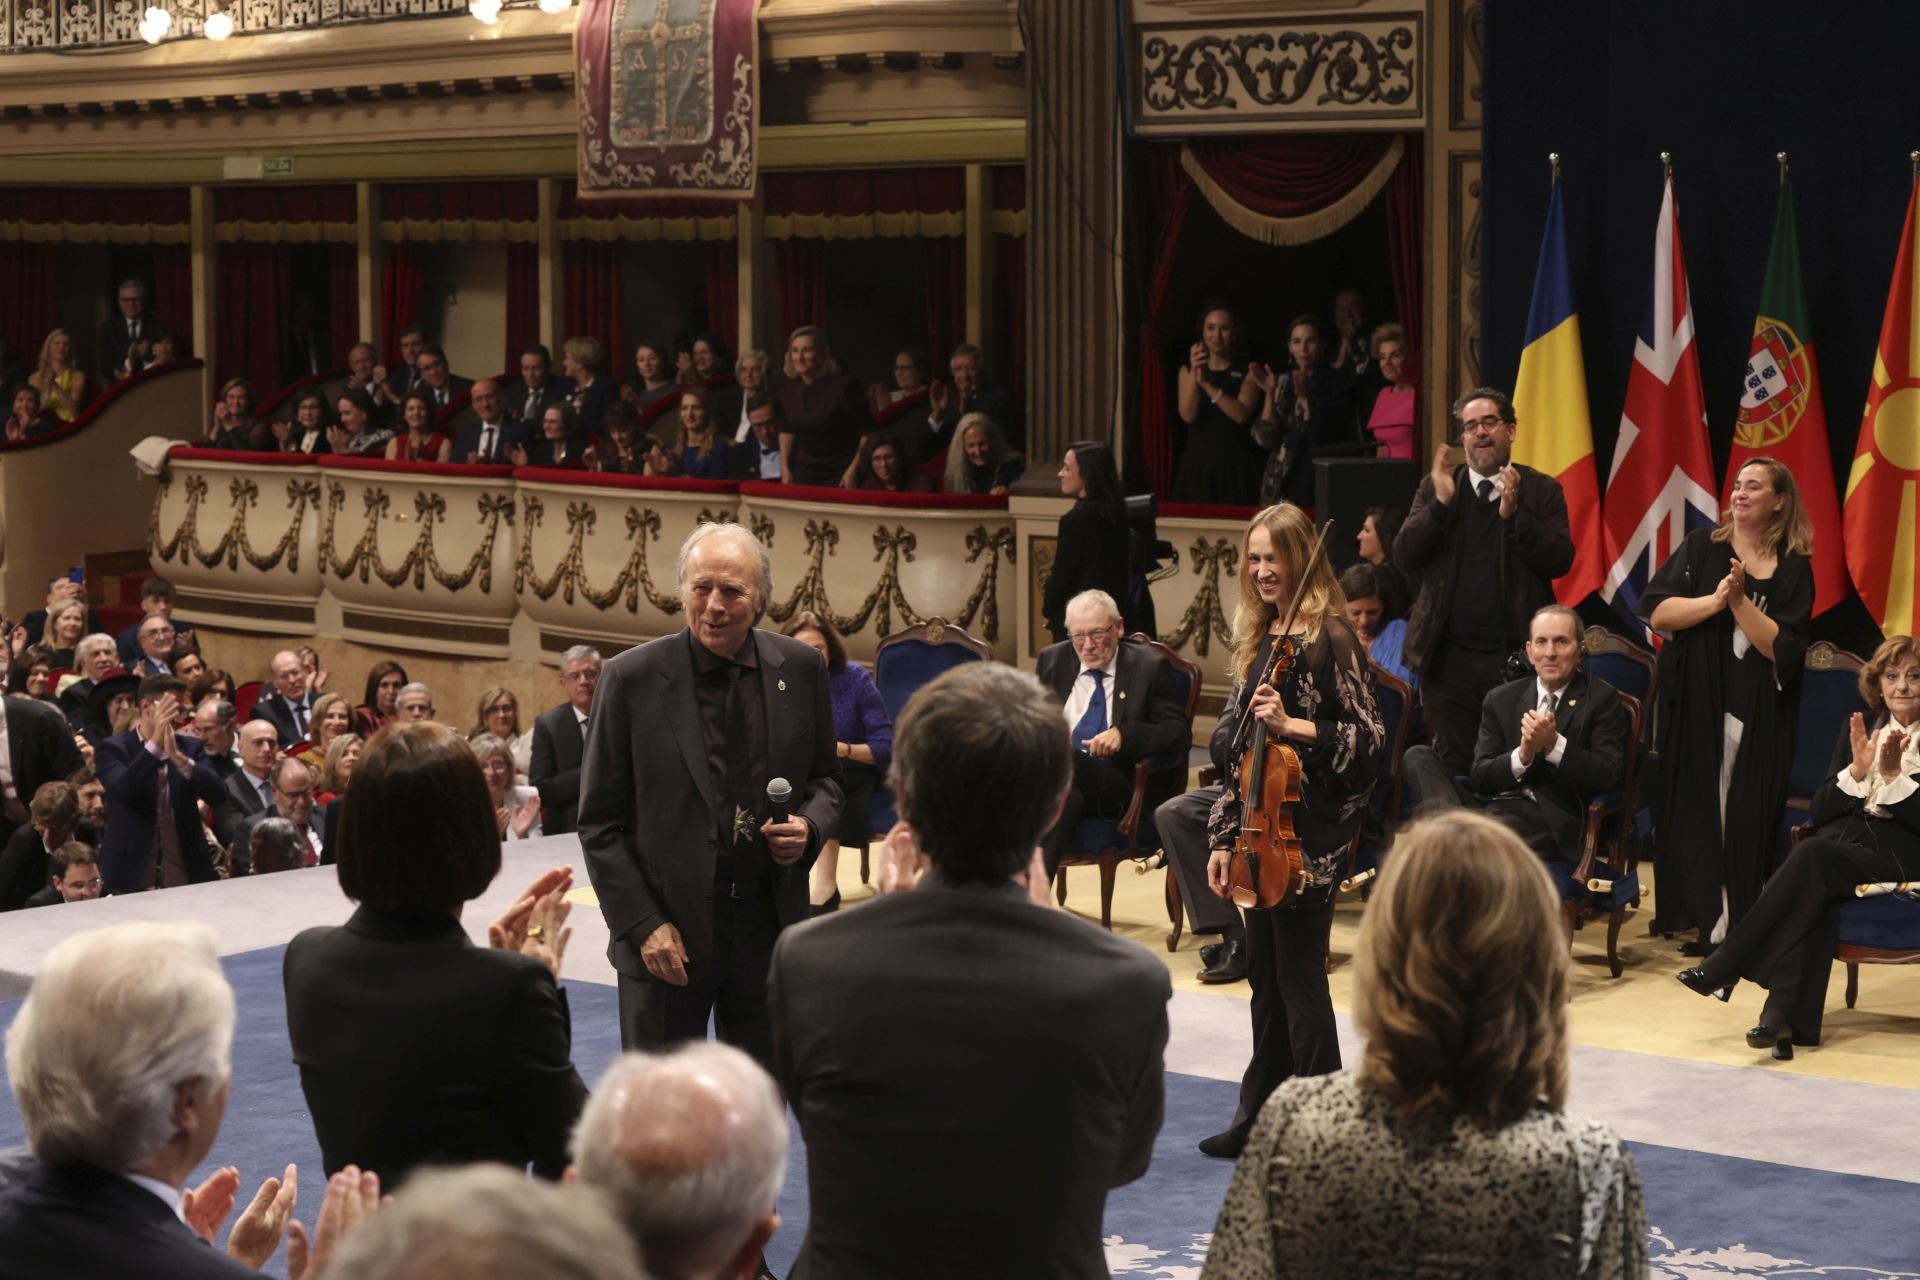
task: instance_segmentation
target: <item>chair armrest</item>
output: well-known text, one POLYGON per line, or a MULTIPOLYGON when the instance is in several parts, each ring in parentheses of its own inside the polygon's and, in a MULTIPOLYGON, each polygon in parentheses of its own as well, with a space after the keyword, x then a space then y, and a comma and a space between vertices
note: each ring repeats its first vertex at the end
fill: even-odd
POLYGON ((1134 768, 1132 792, 1127 810, 1116 826, 1116 833, 1124 839, 1122 857, 1138 857, 1137 834, 1142 814, 1149 779, 1151 772, 1148 762, 1144 759, 1137 762, 1134 768))
POLYGON ((1791 827, 1789 836, 1790 848, 1798 847, 1804 840, 1812 837, 1815 832, 1815 827, 1810 821, 1791 827))
POLYGON ((1222 782, 1222 776, 1220 771, 1211 765, 1202 768, 1199 775, 1199 785, 1204 787, 1218 785, 1222 782))
POLYGON ((1619 813, 1623 795, 1616 791, 1597 794, 1588 806, 1581 846, 1581 857, 1572 877, 1576 884, 1584 885, 1591 876, 1593 865, 1597 859, 1602 825, 1607 818, 1619 813))

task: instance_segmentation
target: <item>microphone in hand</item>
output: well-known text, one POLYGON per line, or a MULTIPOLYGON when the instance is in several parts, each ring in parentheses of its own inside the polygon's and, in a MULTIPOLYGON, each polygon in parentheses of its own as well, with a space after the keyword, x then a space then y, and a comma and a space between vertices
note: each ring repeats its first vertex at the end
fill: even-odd
POLYGON ((788 821, 792 790, 791 784, 785 778, 774 778, 768 783, 766 793, 770 808, 770 820, 775 823, 784 823, 788 821))

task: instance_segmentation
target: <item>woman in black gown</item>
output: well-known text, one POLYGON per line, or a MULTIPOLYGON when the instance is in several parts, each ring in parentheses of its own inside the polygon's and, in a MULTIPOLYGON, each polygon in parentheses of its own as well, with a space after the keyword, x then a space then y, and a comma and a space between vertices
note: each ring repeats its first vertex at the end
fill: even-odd
POLYGON ((1350 445, 1357 441, 1353 401, 1354 385, 1351 372, 1324 364, 1324 327, 1316 315, 1301 314, 1289 325, 1289 369, 1269 371, 1257 366, 1250 372, 1263 395, 1262 410, 1251 435, 1266 457, 1259 489, 1261 502, 1287 501, 1310 506, 1314 500, 1311 458, 1329 446, 1350 445))
POLYGON ((1733 485, 1729 508, 1719 527, 1691 532, 1653 578, 1639 603, 1640 615, 1656 630, 1672 637, 1659 656, 1660 766, 1654 809, 1660 847, 1655 929, 1666 934, 1699 930, 1688 954, 1704 954, 1747 912, 1773 866, 1794 744, 1800 669, 1807 645, 1814 592, 1810 528, 1790 470, 1770 457, 1755 457, 1742 466, 1733 485))
POLYGON ((1140 616, 1129 598, 1128 538, 1121 487, 1112 450, 1103 442, 1086 441, 1068 445, 1059 472, 1061 493, 1076 502, 1060 519, 1054 561, 1043 591, 1043 615, 1055 643, 1067 639, 1065 616, 1067 602, 1084 590, 1099 589, 1110 595, 1137 630, 1153 630, 1151 618, 1140 616))
MULTIPOLYGON (((1300 507, 1282 503, 1257 513, 1247 528, 1234 633, 1232 702, 1240 719, 1250 715, 1266 726, 1274 744, 1285 742, 1300 755, 1302 798, 1292 817, 1303 847, 1307 885, 1291 906, 1245 911, 1254 1044, 1232 1126, 1199 1144, 1204 1155, 1237 1157, 1265 1101, 1285 1078, 1334 1072, 1342 1066, 1325 967, 1334 889, 1346 870, 1345 849, 1357 830, 1385 757, 1385 730, 1374 699, 1366 648, 1344 619, 1344 599, 1325 557, 1306 575, 1316 544, 1314 528, 1300 507), (1297 592, 1301 603, 1292 634, 1300 650, 1276 687, 1258 683, 1297 592)), ((1209 820, 1209 886, 1222 898, 1229 896, 1230 851, 1241 824, 1241 761, 1234 758, 1209 820)))
POLYGON ((1920 642, 1898 634, 1885 640, 1862 670, 1859 689, 1874 712, 1873 722, 1857 712, 1838 739, 1827 779, 1812 798, 1811 811, 1817 834, 1797 845, 1720 947, 1702 965, 1678 974, 1681 981, 1701 994, 1727 993, 1738 978, 1745 977, 1769 990, 1758 1025, 1747 1033, 1748 1044, 1790 1060, 1793 1046, 1818 1044, 1837 933, 1837 905, 1854 899, 1857 884, 1920 881, 1920 642))
POLYGON ((1223 305, 1211 305, 1202 312, 1197 339, 1190 348, 1188 363, 1178 371, 1177 404, 1180 419, 1186 424, 1185 441, 1169 496, 1172 501, 1209 504, 1250 505, 1256 501, 1260 459, 1248 429, 1259 403, 1259 392, 1241 355, 1237 325, 1231 312, 1223 305))

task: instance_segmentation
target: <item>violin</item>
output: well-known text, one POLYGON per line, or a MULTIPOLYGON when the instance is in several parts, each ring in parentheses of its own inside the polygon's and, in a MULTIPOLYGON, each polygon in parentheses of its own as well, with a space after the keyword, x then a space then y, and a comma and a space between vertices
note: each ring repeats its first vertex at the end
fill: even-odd
MULTIPOLYGON (((1235 734, 1235 749, 1240 754, 1241 824, 1229 861, 1228 883, 1231 899, 1242 908, 1275 908, 1292 904, 1307 885, 1304 849, 1294 825, 1294 808, 1301 800, 1301 762, 1297 752, 1289 743, 1271 738, 1266 725, 1251 716, 1251 700, 1235 734)), ((1274 687, 1299 658, 1299 644, 1290 633, 1298 617, 1301 588, 1324 557, 1334 522, 1326 521, 1315 551, 1295 586, 1293 602, 1273 644, 1270 659, 1259 682, 1274 687)))

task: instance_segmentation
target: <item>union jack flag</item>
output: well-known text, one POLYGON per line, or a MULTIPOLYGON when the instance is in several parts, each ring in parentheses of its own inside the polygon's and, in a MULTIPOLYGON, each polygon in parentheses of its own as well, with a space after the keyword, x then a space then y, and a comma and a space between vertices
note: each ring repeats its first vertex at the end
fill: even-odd
POLYGON ((1604 535, 1608 569, 1601 596, 1637 625, 1634 610, 1650 578, 1691 530, 1719 522, 1707 435, 1705 409, 1673 182, 1668 174, 1657 224, 1652 273, 1605 494, 1604 535))

